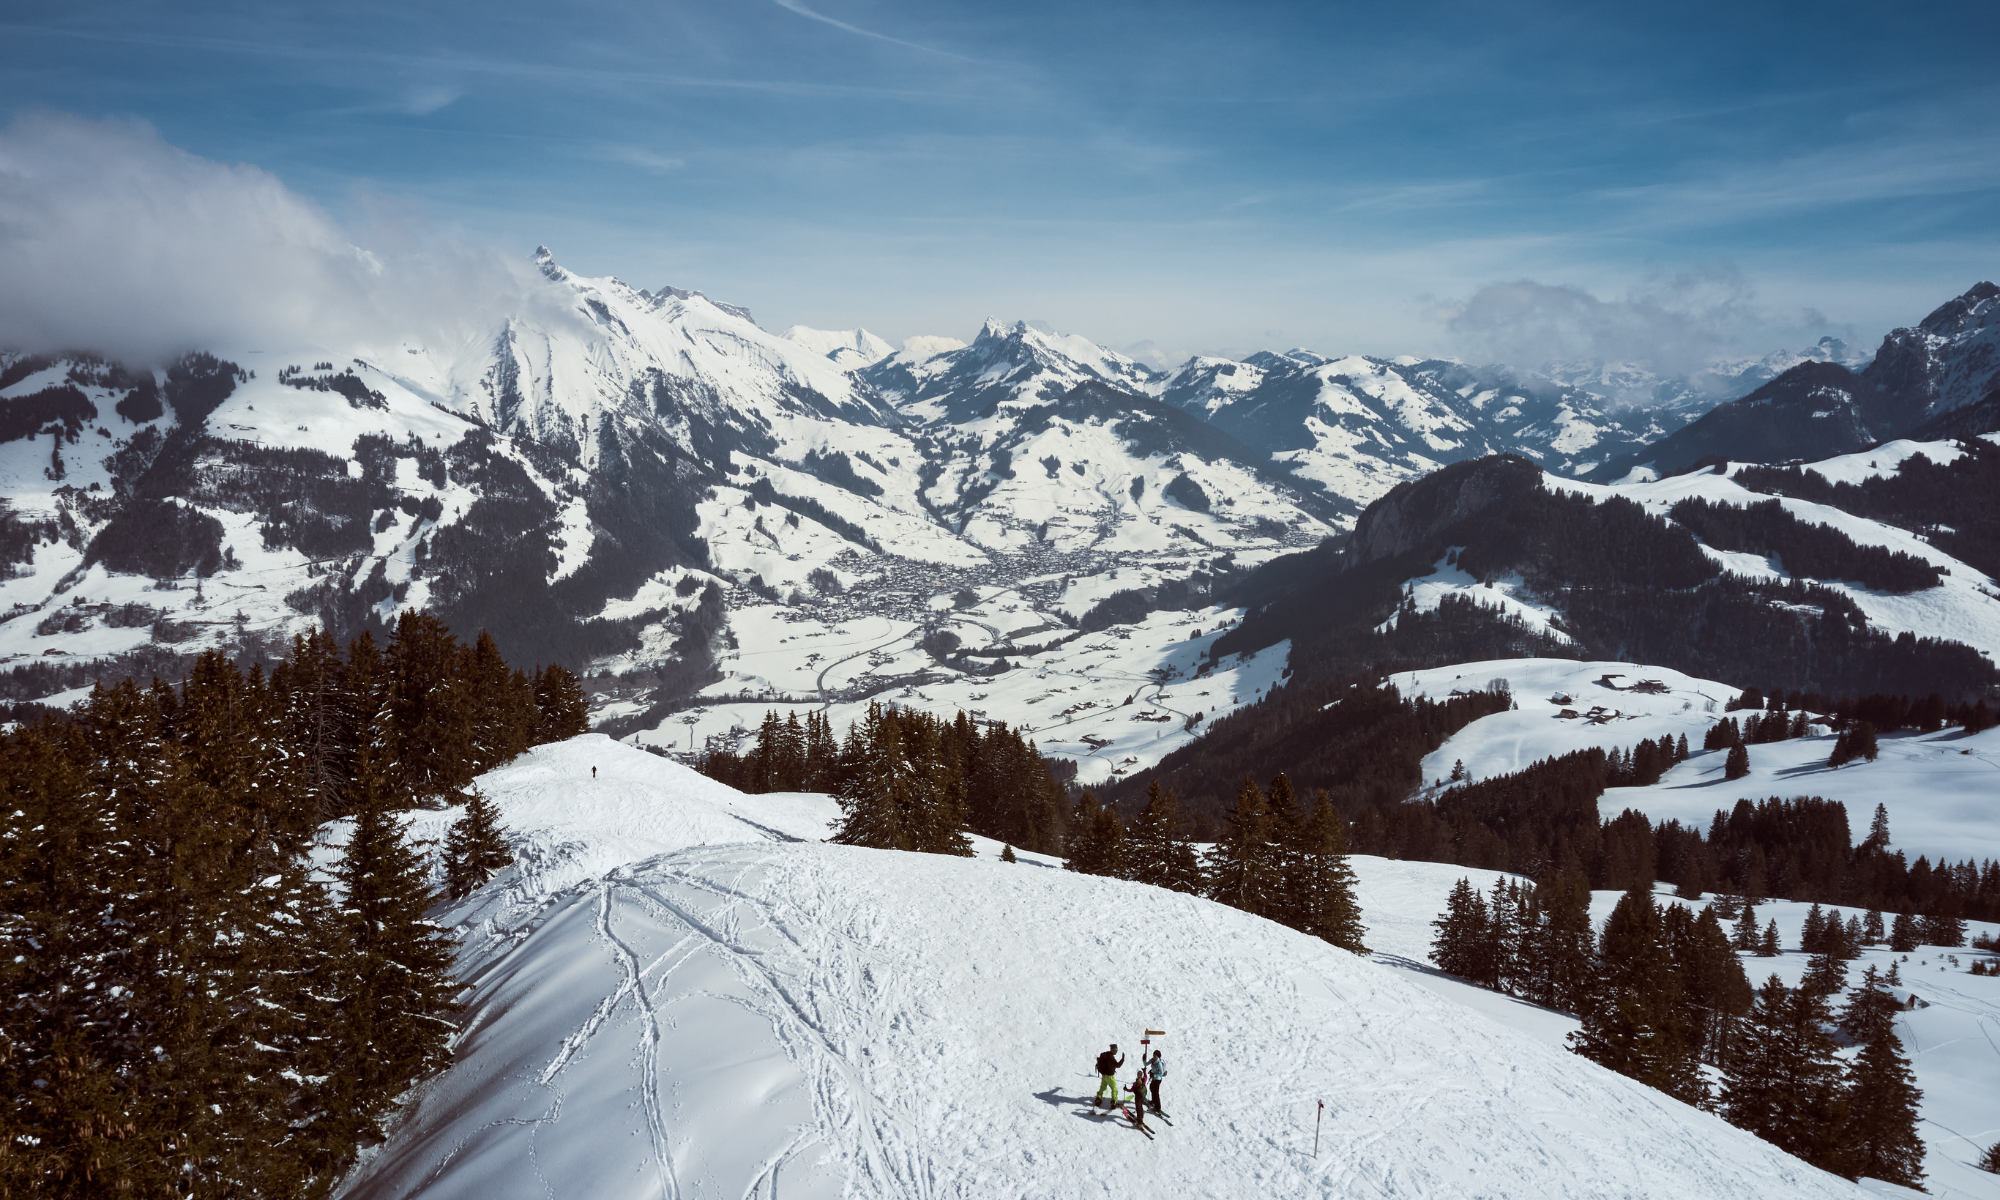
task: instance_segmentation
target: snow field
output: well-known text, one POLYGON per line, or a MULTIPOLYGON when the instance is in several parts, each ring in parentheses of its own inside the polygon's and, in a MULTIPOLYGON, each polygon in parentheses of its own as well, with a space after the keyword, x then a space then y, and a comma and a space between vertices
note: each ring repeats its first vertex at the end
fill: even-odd
MULTIPOLYGON (((1189 896, 1035 867, 783 841, 741 823, 765 797, 731 797, 601 738, 544 747, 481 782, 517 841, 588 842, 598 820, 605 846, 572 854, 593 876, 510 871, 444 917, 460 929, 470 1014, 451 1070, 415 1092, 391 1137, 343 1188, 347 1197, 1109 1196, 1133 1190, 1191 1196, 1854 1196, 1857 1190, 1703 1114, 1429 993, 1406 976, 1262 920, 1189 896), (1166 1028, 1168 1125, 1152 1140, 1089 1105, 1092 1056, 1113 1039, 1129 1052, 1145 1027, 1166 1028), (685 820, 690 831, 724 815, 746 831, 735 844, 693 845, 615 865, 685 820), (1314 1103, 1330 1101, 1317 1160, 1311 1157, 1314 1103), (634 817, 651 822, 639 837, 619 826, 634 817), (584 792, 595 764, 601 796, 584 792)), ((798 817, 811 802, 791 796, 774 807, 798 817)))
MULTIPOLYGON (((1027 731, 1045 754, 1078 760, 1080 780, 1089 786, 1145 769, 1200 735, 1208 723, 1264 696, 1284 679, 1290 641, 1234 657, 1196 678, 1213 643, 1240 617, 1240 610, 1219 608, 1151 612, 1139 623, 1099 631, 1031 657, 1010 657, 1015 669, 996 675, 968 675, 949 670, 917 646, 924 629, 916 622, 862 616, 835 624, 782 606, 760 606, 731 613, 741 649, 721 657, 725 679, 704 690, 704 705, 668 717, 656 726, 626 736, 632 744, 687 751, 714 735, 749 749, 764 713, 825 709, 838 737, 875 702, 889 702, 949 717, 962 710, 977 720, 1004 722, 1027 731), (887 688, 859 701, 831 701, 839 690, 923 674, 935 676, 931 681, 887 688), (1204 721, 1189 732, 1184 721, 1199 712, 1204 721), (737 699, 747 686, 754 700, 737 699)), ((1012 589, 987 588, 979 605, 950 614, 942 624, 971 648, 1037 643, 1071 635, 1012 589)))
MULTIPOLYGON (((1905 957, 1874 946, 1848 966, 1848 983, 1856 985, 1870 964, 1886 975, 1892 960, 1898 960, 1905 998, 1914 993, 1923 1005, 1897 1017, 1897 1031, 1923 1094, 1921 1130, 1926 1142, 1927 1189, 1935 1196, 1993 1199, 2000 1196, 2000 1178, 1973 1166, 1987 1146, 2000 1139, 2000 977, 1971 977, 1967 968, 1985 952, 1924 947, 1905 957)), ((1443 913, 1451 886, 1466 877, 1486 895, 1505 873, 1446 864, 1395 861, 1369 856, 1352 856, 1373 960, 1410 971, 1415 982, 1518 1032, 1560 1049, 1579 1023, 1569 1015, 1438 974, 1429 957, 1433 920, 1443 913)), ((1771 900, 1757 907, 1759 923, 1776 922, 1785 953, 1775 958, 1740 956, 1753 988, 1775 974, 1790 988, 1801 984, 1809 958, 1797 948, 1811 905, 1771 900)), ((1622 893, 1602 890, 1592 894, 1591 918, 1600 931, 1622 893)), ((1655 886, 1656 902, 1680 904, 1696 911, 1715 897, 1690 902, 1673 897, 1668 883, 1655 886)), ((2000 923, 1969 922, 1969 936, 2000 933, 2000 923)), ((1862 918, 1863 910, 1828 905, 1821 911, 1862 918)), ((1887 1184, 1869 1183, 1869 1188, 1902 1195, 1887 1184)), ((1835 1012, 1846 1000, 1835 997, 1835 1012)))

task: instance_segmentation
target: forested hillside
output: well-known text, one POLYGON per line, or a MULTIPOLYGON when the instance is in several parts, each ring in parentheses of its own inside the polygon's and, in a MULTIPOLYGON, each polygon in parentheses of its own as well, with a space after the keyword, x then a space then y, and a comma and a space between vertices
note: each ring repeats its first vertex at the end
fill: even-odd
MULTIPOLYGON (((362 1147, 378 1142, 393 1103, 411 1082, 444 1065, 458 987, 450 975, 452 942, 423 916, 436 899, 429 849, 406 840, 398 812, 460 804, 473 777, 532 746, 584 731, 583 693, 561 666, 526 674, 507 665, 489 636, 463 646, 430 614, 405 613, 385 646, 364 635, 343 649, 322 631, 298 638, 269 675, 207 652, 180 685, 123 683, 98 689, 74 715, 17 728, 0 745, 0 1145, 0 1193, 50 1196, 323 1195, 362 1147), (346 842, 328 875, 314 866, 315 831, 334 819, 348 821, 346 842)), ((489 814, 476 803, 446 849, 442 873, 456 883, 483 882, 497 852, 489 814)))

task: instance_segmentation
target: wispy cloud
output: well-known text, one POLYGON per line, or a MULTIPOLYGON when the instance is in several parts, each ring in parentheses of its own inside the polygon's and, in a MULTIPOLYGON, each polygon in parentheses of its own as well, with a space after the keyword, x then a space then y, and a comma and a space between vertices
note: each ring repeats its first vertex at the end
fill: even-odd
POLYGON ((848 23, 815 11, 799 0, 773 0, 779 7, 800 16, 825 24, 852 34, 928 54, 963 61, 969 61, 965 56, 895 37, 848 23))
POLYGON ((654 174, 666 174, 681 170, 686 166, 685 159, 660 154, 642 147, 626 145, 606 145, 599 148, 598 156, 606 160, 636 167, 654 174))
POLYGON ((1461 303, 1446 306, 1441 313, 1446 330, 1465 350, 1492 360, 1533 367, 1553 362, 1595 361, 1642 364, 1667 373, 1697 372, 1727 346, 1729 331, 1751 320, 1752 288, 1735 269, 1720 267, 1653 280, 1622 298, 1603 299, 1583 289, 1525 279, 1484 285, 1461 303))

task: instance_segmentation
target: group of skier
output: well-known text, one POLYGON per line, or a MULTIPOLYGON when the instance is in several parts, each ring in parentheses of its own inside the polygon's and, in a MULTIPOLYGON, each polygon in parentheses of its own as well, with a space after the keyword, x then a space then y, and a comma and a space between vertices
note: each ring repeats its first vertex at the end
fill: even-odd
MULTIPOLYGON (((1122 1090, 1131 1094, 1131 1104, 1128 1112, 1135 1126, 1142 1130, 1146 1128, 1144 1118, 1150 1100, 1151 1111, 1164 1117, 1160 1105, 1160 1087, 1166 1068, 1161 1052, 1155 1049, 1149 1059, 1142 1054, 1137 1071, 1130 1086, 1122 1090)), ((1116 1072, 1125 1064, 1125 1057, 1119 1054, 1117 1043, 1112 1043, 1107 1051, 1100 1053, 1094 1064, 1101 1081, 1092 1106, 1103 1106, 1108 1091, 1110 1107, 1117 1107, 1122 1093, 1116 1072)))

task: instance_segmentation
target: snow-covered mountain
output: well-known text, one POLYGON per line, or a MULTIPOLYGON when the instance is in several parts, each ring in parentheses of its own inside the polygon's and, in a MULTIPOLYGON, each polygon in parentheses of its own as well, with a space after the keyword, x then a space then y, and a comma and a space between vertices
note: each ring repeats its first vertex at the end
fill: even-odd
MULTIPOLYGON (((481 780, 522 861, 443 916, 461 939, 460 976, 472 989, 452 1068, 411 1095, 397 1126, 341 1190, 355 1200, 413 1197, 1095 1195, 1149 1178, 1187 1195, 1854 1197, 1868 1194, 1705 1114, 1564 1051, 1540 1009, 1509 1016, 1495 997, 1414 971, 1453 868, 1359 859, 1365 920, 1383 932, 1374 962, 1207 900, 1059 870, 1033 855, 1002 864, 989 843, 971 860, 819 844, 833 807, 822 796, 746 796, 599 737, 543 747, 481 780), (1152 1139, 1089 1104, 1091 1056, 1114 1040, 1130 1052, 1146 1029, 1164 1029, 1166 1121, 1152 1139)), ((443 814, 414 814, 413 833, 428 836, 443 814)))
POLYGON ((1401 481, 1414 479, 1444 464, 1501 452, 1521 453, 1557 472, 1580 473, 1665 431, 1644 414, 1614 414, 1591 392, 1500 368, 1480 368, 1445 360, 1383 359, 1355 356, 1332 359, 1297 348, 1282 354, 1263 352, 1242 361, 1195 358, 1176 371, 1160 386, 1162 399, 1200 415, 1282 463, 1302 480, 1324 491, 1351 515, 1401 481))
POLYGON ((873 364, 894 353, 896 348, 864 329, 837 331, 824 331, 794 324, 779 335, 817 352, 843 370, 856 370, 873 364))
POLYGON ((1736 401, 1715 407, 1700 419, 1639 450, 1608 461, 1593 478, 1616 479, 1635 467, 1666 474, 1712 456, 1764 462, 1799 460, 1858 450, 1872 443, 1907 436, 1971 435, 1990 431, 2000 412, 2000 287, 1984 281, 1933 311, 1920 325, 1890 331, 1871 360, 1859 366, 1832 353, 1795 363, 1736 401))

